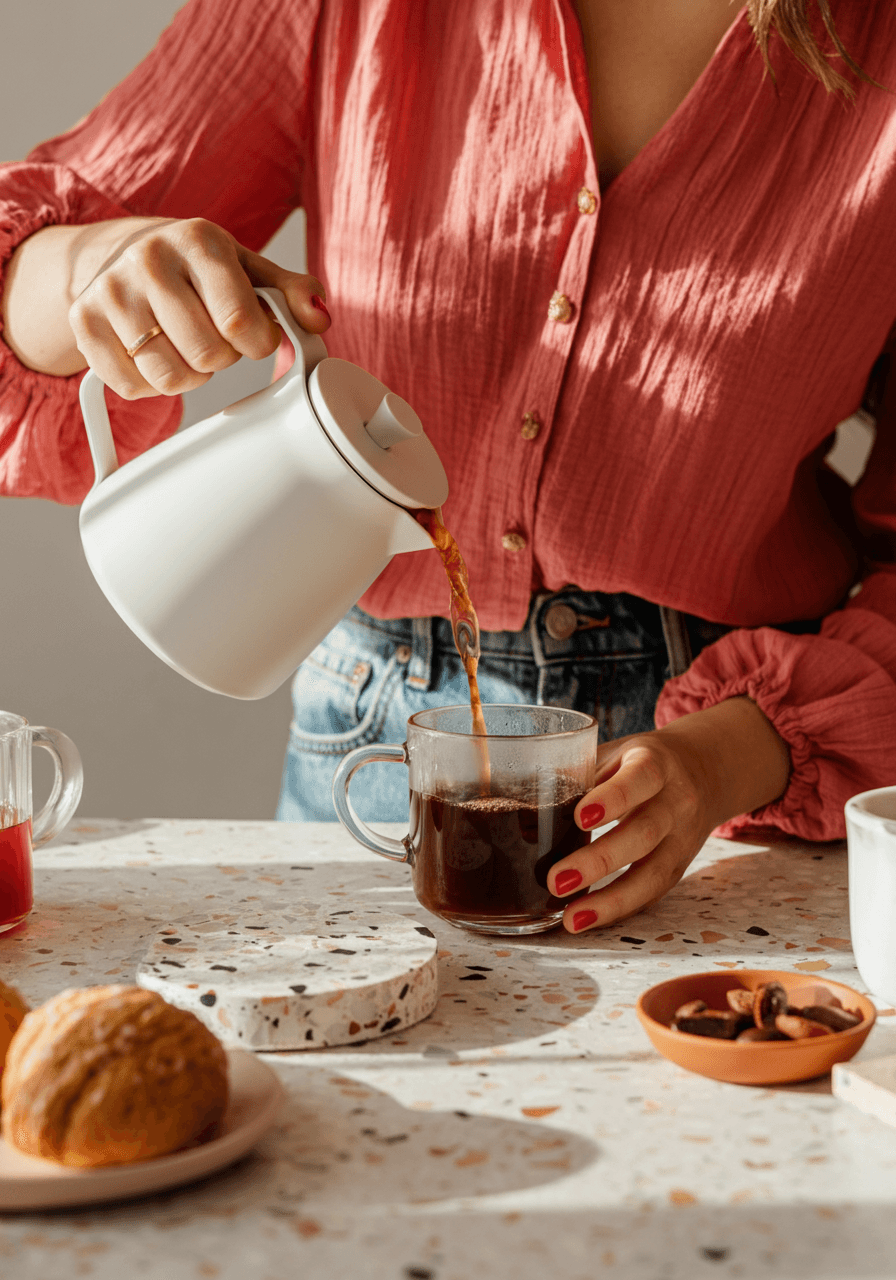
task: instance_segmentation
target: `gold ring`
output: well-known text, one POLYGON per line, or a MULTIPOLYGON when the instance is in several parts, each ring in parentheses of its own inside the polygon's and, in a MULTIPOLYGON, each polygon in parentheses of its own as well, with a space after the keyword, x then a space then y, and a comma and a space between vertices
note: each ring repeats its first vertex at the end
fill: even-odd
POLYGON ((138 351, 153 338, 162 334, 162 329, 160 325, 156 324, 150 329, 138 337, 130 347, 125 350, 128 357, 133 358, 138 351))

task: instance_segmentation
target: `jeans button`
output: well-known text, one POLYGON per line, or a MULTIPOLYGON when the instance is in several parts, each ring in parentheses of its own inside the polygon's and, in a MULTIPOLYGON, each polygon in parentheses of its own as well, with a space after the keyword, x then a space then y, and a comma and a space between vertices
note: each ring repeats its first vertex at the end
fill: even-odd
POLYGON ((570 606, 563 604, 554 604, 547 610, 544 621, 545 628, 549 636, 556 640, 566 640, 577 630, 577 617, 574 611, 570 606))

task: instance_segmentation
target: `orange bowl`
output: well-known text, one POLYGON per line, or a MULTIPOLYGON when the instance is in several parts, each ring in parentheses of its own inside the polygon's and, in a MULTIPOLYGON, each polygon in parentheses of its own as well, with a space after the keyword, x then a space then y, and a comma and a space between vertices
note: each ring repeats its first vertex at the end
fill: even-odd
POLYGON ((866 996, 843 984, 795 972, 764 970, 715 971, 683 975, 652 987, 639 996, 637 1014, 657 1052, 686 1069, 722 1081, 741 1084, 766 1085, 808 1080, 829 1072, 834 1063, 850 1060, 866 1039, 876 1019, 876 1008, 866 996), (780 982, 787 992, 789 1003, 799 1006, 840 1002, 844 1008, 860 1014, 863 1020, 852 1029, 797 1041, 764 1041, 748 1043, 714 1039, 676 1031, 670 1025, 676 1009, 692 1000, 703 999, 710 1008, 727 1008, 726 992, 738 988, 750 990, 770 981, 780 982))

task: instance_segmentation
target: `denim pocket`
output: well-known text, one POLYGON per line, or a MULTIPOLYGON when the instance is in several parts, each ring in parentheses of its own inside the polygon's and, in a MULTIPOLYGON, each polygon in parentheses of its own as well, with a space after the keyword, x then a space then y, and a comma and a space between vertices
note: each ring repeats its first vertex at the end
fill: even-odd
POLYGON ((377 740, 388 713, 390 704, 401 684, 405 668, 394 656, 364 655, 324 643, 298 668, 292 687, 293 718, 290 728, 290 745, 294 750, 329 755, 342 755, 356 747, 377 740))

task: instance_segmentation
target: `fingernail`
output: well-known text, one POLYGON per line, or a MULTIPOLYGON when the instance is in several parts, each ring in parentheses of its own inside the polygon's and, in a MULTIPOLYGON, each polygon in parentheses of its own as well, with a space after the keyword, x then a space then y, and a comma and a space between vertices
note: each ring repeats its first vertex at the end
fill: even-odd
POLYGON ((331 319, 330 314, 322 298, 317 295, 312 295, 310 299, 312 306, 313 306, 320 311, 329 319, 331 319))
POLYGON ((599 803, 596 803, 585 806, 580 813, 580 823, 584 829, 590 829, 598 825, 603 819, 606 813, 605 806, 599 803))
POLYGON ((577 933, 591 926, 597 922, 597 913, 591 910, 583 910, 573 914, 573 931, 577 933))
POLYGON ((555 882, 555 894, 561 896, 568 894, 582 883, 583 878, 580 872, 574 869, 566 869, 556 875, 555 882))

